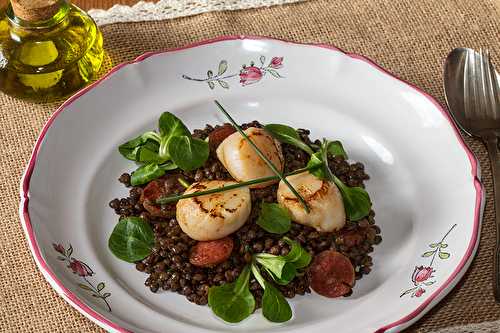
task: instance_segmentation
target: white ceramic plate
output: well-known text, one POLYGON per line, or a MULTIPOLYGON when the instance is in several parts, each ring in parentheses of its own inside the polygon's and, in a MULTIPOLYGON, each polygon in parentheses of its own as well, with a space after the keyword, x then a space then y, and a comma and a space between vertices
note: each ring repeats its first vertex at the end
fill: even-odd
POLYGON ((448 114, 427 94, 394 77, 366 58, 325 45, 304 45, 258 37, 235 36, 219 38, 176 50, 143 55, 133 62, 118 66, 104 78, 70 98, 50 119, 41 133, 22 181, 20 214, 35 260, 48 281, 70 304, 99 325, 113 332, 214 332, 237 331, 326 332, 395 332, 409 326, 445 296, 464 274, 474 255, 478 242, 484 192, 478 179, 478 163, 459 135, 448 114), (296 297, 291 302, 294 312, 293 320, 281 325, 272 324, 257 314, 237 325, 227 325, 212 315, 210 309, 189 303, 183 296, 168 292, 153 294, 143 285, 146 276, 130 265, 115 258, 107 248, 107 240, 118 218, 107 205, 111 198, 126 196, 126 190, 115 180, 121 173, 132 170, 135 165, 124 160, 117 151, 117 146, 128 138, 154 127, 160 113, 167 110, 176 114, 192 129, 224 121, 212 103, 215 98, 221 101, 238 121, 277 122, 310 129, 313 136, 342 140, 353 160, 362 161, 371 177, 367 187, 373 201, 377 223, 382 229, 383 243, 374 250, 374 271, 356 284, 352 298, 329 299, 313 294, 296 297), (219 77, 224 82, 207 81, 207 70, 212 70, 217 77, 220 60, 227 60, 227 70, 219 77))

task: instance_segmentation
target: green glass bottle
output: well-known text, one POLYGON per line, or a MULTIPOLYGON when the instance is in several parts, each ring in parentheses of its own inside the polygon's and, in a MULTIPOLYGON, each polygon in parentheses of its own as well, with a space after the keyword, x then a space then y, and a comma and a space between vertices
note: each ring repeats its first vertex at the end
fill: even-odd
POLYGON ((83 11, 65 0, 12 0, 0 19, 0 90, 7 94, 20 98, 41 102, 57 100, 66 97, 82 87, 96 77, 102 64, 104 56, 102 35, 92 18, 83 11))

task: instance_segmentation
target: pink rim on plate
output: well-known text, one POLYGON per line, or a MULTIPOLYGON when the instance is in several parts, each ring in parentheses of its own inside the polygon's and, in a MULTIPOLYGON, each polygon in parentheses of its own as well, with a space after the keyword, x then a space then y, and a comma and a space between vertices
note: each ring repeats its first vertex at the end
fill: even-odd
POLYGON ((221 41, 240 40, 274 40, 294 44, 311 46, 341 52, 349 57, 363 61, 380 71, 408 85, 433 103, 436 109, 440 111, 449 122, 455 133, 457 140, 466 153, 471 164, 471 171, 474 178, 474 186, 476 191, 474 221, 473 234, 465 254, 456 268, 446 281, 417 308, 413 311, 397 321, 388 324, 374 331, 378 333, 386 332, 390 329, 404 324, 417 317, 421 317, 424 313, 430 309, 429 305, 442 294, 444 290, 455 285, 459 280, 454 281, 471 259, 477 247, 481 217, 482 203, 484 195, 484 189, 479 179, 478 161, 463 139, 457 127, 448 112, 431 96, 419 88, 389 72, 367 57, 352 53, 346 52, 339 48, 331 45, 290 42, 285 40, 270 37, 238 35, 234 36, 223 36, 195 43, 182 47, 162 51, 146 53, 129 62, 122 63, 116 66, 100 79, 78 92, 62 104, 52 115, 46 123, 37 139, 36 143, 21 181, 21 187, 20 218, 36 262, 46 278, 53 284, 62 296, 82 313, 103 327, 112 329, 119 332, 131 332, 107 319, 82 302, 77 296, 68 289, 64 285, 50 269, 42 256, 32 227, 28 208, 30 180, 37 160, 37 156, 42 142, 48 130, 56 118, 70 105, 76 100, 97 86, 117 71, 128 65, 141 62, 152 56, 192 48, 203 45, 216 43, 221 41))

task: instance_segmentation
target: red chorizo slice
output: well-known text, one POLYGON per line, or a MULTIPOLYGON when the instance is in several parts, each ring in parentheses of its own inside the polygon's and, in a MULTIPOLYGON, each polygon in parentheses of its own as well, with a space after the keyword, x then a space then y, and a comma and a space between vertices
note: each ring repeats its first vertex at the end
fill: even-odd
POLYGON ((219 127, 212 131, 209 135, 209 145, 212 151, 215 151, 220 144, 230 135, 237 131, 234 127, 229 124, 226 124, 220 127, 219 127))
POLYGON ((192 247, 190 255, 190 263, 196 266, 203 267, 210 267, 223 262, 229 258, 233 249, 233 241, 230 237, 226 237, 221 239, 212 241, 201 241, 192 247))
POLYGON ((320 295, 331 298, 339 297, 348 294, 351 290, 355 280, 355 274, 354 269, 349 259, 339 252, 332 250, 327 250, 316 255, 309 269, 309 273, 311 278, 311 288, 320 295))
POLYGON ((160 206, 156 205, 155 201, 159 198, 165 195, 166 192, 164 182, 159 180, 153 180, 145 187, 141 195, 140 200, 146 210, 152 215, 158 217, 168 217, 166 212, 162 211, 160 206))
POLYGON ((144 188, 140 198, 140 202, 147 200, 154 202, 159 198, 165 195, 165 189, 164 182, 159 180, 153 180, 144 188))

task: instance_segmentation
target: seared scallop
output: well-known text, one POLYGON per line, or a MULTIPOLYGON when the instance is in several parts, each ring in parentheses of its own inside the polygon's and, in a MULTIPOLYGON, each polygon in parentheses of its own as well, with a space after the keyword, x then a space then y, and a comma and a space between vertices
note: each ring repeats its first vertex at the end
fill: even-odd
POLYGON ((277 194, 278 202, 289 211, 293 221, 303 225, 310 226, 321 232, 330 232, 341 229, 345 225, 346 217, 344 206, 341 194, 336 185, 332 182, 322 180, 309 173, 301 173, 286 178, 289 182, 302 196, 307 203, 310 209, 308 214, 302 204, 290 190, 287 185, 280 181, 277 194))
MULTIPOLYGON (((177 220, 181 228, 187 235, 196 240, 201 241, 217 240, 226 236, 238 230, 247 220, 250 214, 251 208, 251 202, 250 191, 248 187, 242 187, 236 189, 217 193, 179 200, 176 209, 176 214, 177 220)), ((183 194, 187 194, 221 187, 236 183, 231 181, 205 181, 194 183, 183 194)))
MULTIPOLYGON (((218 147, 216 151, 219 159, 233 178, 239 181, 246 181, 257 178, 273 176, 274 174, 270 167, 260 158, 253 148, 240 133, 236 132, 227 137, 218 147)), ((250 127, 244 131, 245 133, 274 165, 278 170, 283 171, 284 161, 281 144, 264 130, 260 128, 250 127)), ((256 184, 249 187, 253 188, 263 188, 277 181, 271 181, 266 183, 256 184)))

